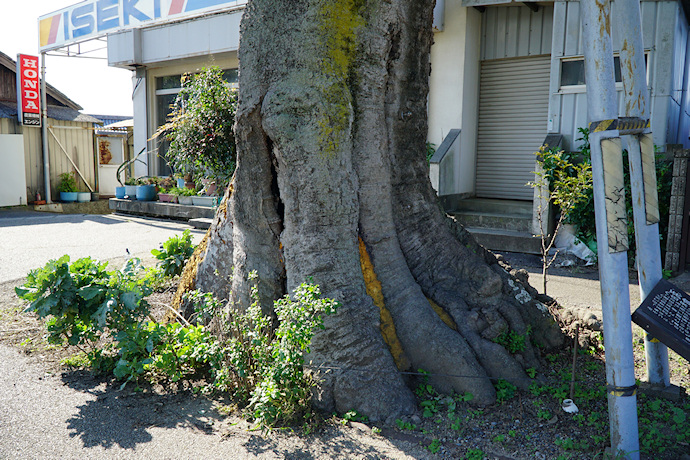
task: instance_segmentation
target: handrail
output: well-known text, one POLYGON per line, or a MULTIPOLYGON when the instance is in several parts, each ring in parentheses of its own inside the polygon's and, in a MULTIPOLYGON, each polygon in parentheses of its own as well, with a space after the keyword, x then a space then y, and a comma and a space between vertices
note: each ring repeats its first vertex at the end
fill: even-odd
POLYGON ((452 173, 453 166, 450 164, 445 166, 444 174, 441 174, 441 164, 453 146, 460 139, 461 129, 451 129, 429 161, 430 175, 432 186, 436 191, 439 196, 444 192, 447 179, 444 182, 442 178, 454 173, 452 173), (451 167, 450 171, 445 170, 451 167))
POLYGON ((450 148, 459 136, 462 130, 459 129, 451 129, 448 134, 444 139, 430 160, 430 163, 440 163, 450 149, 450 148))

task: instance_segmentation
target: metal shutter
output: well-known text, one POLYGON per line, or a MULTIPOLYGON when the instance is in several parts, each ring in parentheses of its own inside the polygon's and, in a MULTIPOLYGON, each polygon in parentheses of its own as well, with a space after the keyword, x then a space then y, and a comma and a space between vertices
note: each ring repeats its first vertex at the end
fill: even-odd
POLYGON ((547 132, 549 89, 550 55, 534 57, 483 61, 481 65, 476 177, 476 193, 478 197, 520 200, 533 200, 533 191, 526 183, 534 180, 535 160, 534 153, 544 140, 547 132))

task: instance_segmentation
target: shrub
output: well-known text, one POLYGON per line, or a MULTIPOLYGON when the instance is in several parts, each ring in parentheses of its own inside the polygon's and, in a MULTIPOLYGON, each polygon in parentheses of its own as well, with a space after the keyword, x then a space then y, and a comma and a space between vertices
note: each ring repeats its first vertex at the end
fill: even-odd
POLYGON ((119 272, 106 272, 107 263, 88 258, 79 259, 70 265, 70 257, 66 255, 58 259, 49 261, 43 268, 30 271, 26 283, 15 290, 19 297, 32 303, 26 310, 35 312, 40 317, 52 317, 47 323, 50 343, 61 343, 66 339, 69 345, 88 346, 93 352, 97 340, 108 330, 119 330, 137 322, 149 313, 149 306, 145 299, 152 291, 147 283, 137 276, 141 269, 140 260, 131 258, 119 272))
POLYGON ((164 135, 171 142, 167 154, 171 165, 177 172, 201 175, 215 181, 221 187, 227 186, 235 168, 236 152, 233 128, 237 103, 236 91, 223 79, 221 68, 215 67, 203 68, 200 73, 193 75, 185 74, 182 78, 182 88, 178 95, 167 123, 159 128, 154 137, 164 135))
POLYGON ((173 276, 181 274, 186 262, 193 254, 195 247, 192 243, 192 236, 188 228, 180 235, 176 235, 169 238, 162 244, 158 250, 155 249, 150 252, 160 261, 158 263, 165 276, 173 276))
POLYGON ((67 173, 63 173, 59 175, 60 181, 59 185, 57 187, 57 192, 77 192, 78 190, 75 176, 74 172, 69 172, 67 173))

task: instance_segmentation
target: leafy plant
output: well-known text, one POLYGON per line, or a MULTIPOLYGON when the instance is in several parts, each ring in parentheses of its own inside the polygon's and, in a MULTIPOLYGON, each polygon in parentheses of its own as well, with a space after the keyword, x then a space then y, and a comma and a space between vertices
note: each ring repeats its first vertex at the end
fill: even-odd
POLYGON ((75 175, 73 171, 71 172, 63 173, 59 175, 60 181, 57 187, 57 192, 78 192, 77 184, 75 175))
POLYGON ((173 276, 181 274, 186 262, 193 254, 195 247, 192 243, 192 236, 190 230, 186 229, 181 235, 175 235, 169 238, 162 244, 158 250, 155 249, 151 251, 152 255, 159 260, 159 265, 165 276, 173 276))
POLYGON ((396 419, 396 424, 400 430, 409 430, 411 431, 416 429, 416 425, 412 424, 408 422, 404 422, 404 421, 400 419, 396 419))
POLYGON ((493 341, 505 347, 509 352, 514 354, 519 352, 524 351, 526 345, 525 342, 527 334, 518 334, 517 332, 510 330, 505 330, 494 339, 493 341))
POLYGON ((499 379, 495 385, 497 402, 502 404, 507 401, 511 399, 515 396, 516 386, 507 381, 503 379, 499 379))
POLYGON ((483 460, 485 456, 485 453, 480 449, 470 448, 466 453, 464 459, 467 460, 483 460))
POLYGON ((140 259, 130 259, 119 272, 106 272, 107 263, 87 258, 79 259, 70 265, 70 257, 66 255, 58 259, 49 261, 43 268, 31 270, 24 285, 14 289, 19 297, 30 302, 26 310, 36 312, 40 318, 51 317, 47 323, 49 343, 61 343, 65 338, 69 344, 81 347, 86 345, 94 351, 96 342, 108 329, 117 330, 136 322, 149 313, 149 306, 145 299, 151 292, 150 287, 136 275, 141 271, 140 259))
POLYGON ((591 163, 574 164, 569 156, 563 150, 551 149, 543 145, 536 154, 539 167, 535 172, 536 180, 527 184, 536 189, 543 198, 539 202, 537 217, 539 223, 541 242, 543 278, 543 286, 544 294, 547 294, 547 275, 548 269, 557 257, 558 251, 551 255, 549 254, 554 246, 556 237, 575 206, 580 202, 586 201, 587 195, 584 190, 592 187, 592 180, 591 163), (549 219, 546 214, 549 203, 558 206, 560 213, 552 233, 547 229, 549 219))
POLYGON ((441 445, 440 440, 436 438, 434 438, 428 447, 428 450, 432 453, 436 454, 440 451, 441 445))
POLYGON ((237 93, 223 78, 222 70, 214 65, 194 75, 186 74, 182 77, 182 88, 178 95, 167 123, 159 128, 154 137, 164 135, 170 142, 167 156, 170 163, 177 172, 188 173, 197 173, 214 180, 222 187, 227 186, 234 171, 236 162, 235 143, 233 128, 237 103, 237 93))

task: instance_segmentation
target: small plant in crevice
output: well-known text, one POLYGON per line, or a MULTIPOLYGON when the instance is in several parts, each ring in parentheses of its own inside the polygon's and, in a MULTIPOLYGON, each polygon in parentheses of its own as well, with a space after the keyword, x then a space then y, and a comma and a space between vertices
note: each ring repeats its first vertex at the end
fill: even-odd
POLYGON ((500 344, 508 351, 513 354, 524 351, 526 346, 526 341, 530 333, 531 329, 529 325, 525 334, 520 334, 512 330, 506 330, 493 339, 493 342, 500 344))
POLYGON ((517 387, 511 383, 503 379, 499 379, 495 385, 497 402, 501 404, 513 398, 515 394, 517 387))

